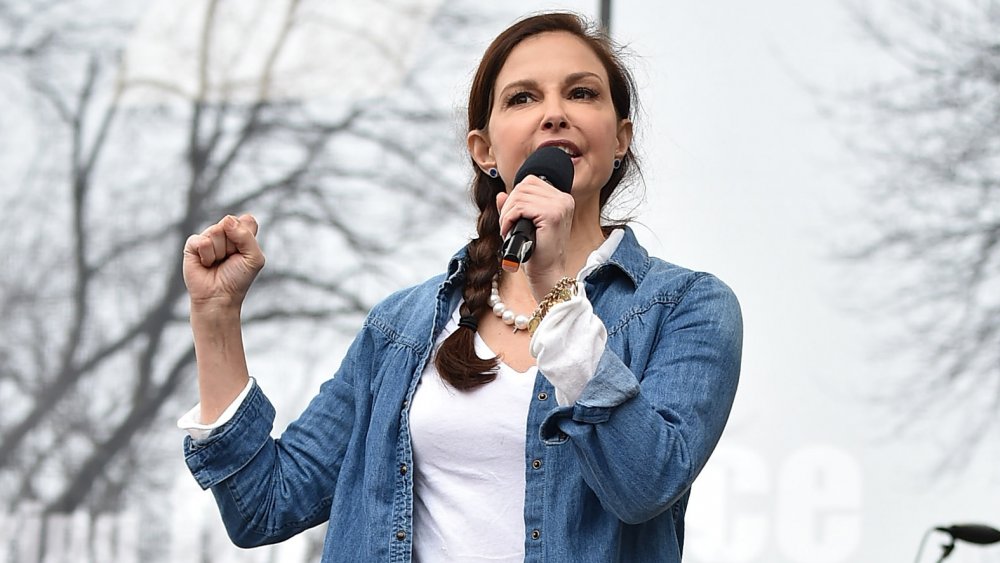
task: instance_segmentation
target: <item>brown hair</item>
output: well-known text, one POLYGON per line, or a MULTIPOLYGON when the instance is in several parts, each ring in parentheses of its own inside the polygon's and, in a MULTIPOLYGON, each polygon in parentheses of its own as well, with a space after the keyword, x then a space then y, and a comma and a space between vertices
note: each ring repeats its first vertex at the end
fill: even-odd
MULTIPOLYGON (((613 105, 619 119, 632 118, 637 104, 634 80, 620 58, 619 50, 606 34, 577 14, 557 12, 530 16, 515 23, 500 34, 486 50, 472 82, 468 105, 468 130, 486 130, 493 107, 493 91, 498 74, 512 51, 524 39, 546 32, 568 32, 585 42, 599 58, 607 73, 613 105)), ((461 315, 478 318, 491 308, 488 302, 492 280, 499 270, 498 254, 502 244, 499 229, 499 214, 496 208, 496 196, 506 188, 501 178, 491 178, 473 161, 472 199, 480 212, 477 223, 477 237, 469 243, 461 315)), ((482 359, 475 353, 474 340, 475 330, 461 325, 442 344, 435 357, 435 364, 443 379, 457 389, 467 390, 494 381, 498 358, 482 359)), ((600 193, 599 203, 602 209, 623 179, 638 175, 637 158, 630 147, 600 193)))

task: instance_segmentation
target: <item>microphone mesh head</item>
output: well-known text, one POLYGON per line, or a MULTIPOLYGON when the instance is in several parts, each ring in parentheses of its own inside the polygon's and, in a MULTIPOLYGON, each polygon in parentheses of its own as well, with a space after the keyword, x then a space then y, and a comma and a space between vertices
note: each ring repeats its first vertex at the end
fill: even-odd
POLYGON ((515 175, 515 185, 521 182, 526 176, 531 175, 545 177, 546 181, 561 191, 567 193, 571 192, 574 175, 574 167, 570 156, 561 149, 554 146, 546 146, 537 150, 528 157, 515 175))

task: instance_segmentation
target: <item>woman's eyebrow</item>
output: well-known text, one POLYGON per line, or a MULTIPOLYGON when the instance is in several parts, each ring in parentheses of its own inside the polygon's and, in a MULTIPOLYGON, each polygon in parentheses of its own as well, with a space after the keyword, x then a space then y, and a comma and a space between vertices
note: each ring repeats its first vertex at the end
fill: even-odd
POLYGON ((538 85, 537 81, 530 79, 522 79, 509 83, 499 90, 499 93, 502 93, 508 90, 513 88, 520 89, 537 89, 538 85))
POLYGON ((603 83, 602 77, 596 73, 588 71, 583 71, 570 74, 564 79, 564 83, 571 83, 576 82, 582 80, 586 78, 591 78, 595 79, 600 82, 603 83))

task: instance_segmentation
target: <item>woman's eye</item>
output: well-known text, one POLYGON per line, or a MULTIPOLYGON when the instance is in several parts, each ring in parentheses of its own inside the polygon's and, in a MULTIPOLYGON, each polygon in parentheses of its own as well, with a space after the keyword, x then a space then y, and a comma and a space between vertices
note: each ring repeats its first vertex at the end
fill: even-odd
POLYGON ((592 89, 584 87, 577 87, 572 90, 571 94, 571 98, 576 99, 591 99, 597 97, 597 92, 592 89))
POLYGON ((531 101, 531 95, 526 92, 518 92, 511 95, 507 98, 507 105, 517 105, 526 103, 531 101))

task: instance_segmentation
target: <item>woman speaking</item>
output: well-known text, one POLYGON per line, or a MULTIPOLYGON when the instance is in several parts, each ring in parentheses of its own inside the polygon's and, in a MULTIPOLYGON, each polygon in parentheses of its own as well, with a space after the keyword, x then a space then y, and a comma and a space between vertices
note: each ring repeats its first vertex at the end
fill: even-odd
POLYGON ((445 272, 420 285, 393 294, 372 309, 336 373, 279 439, 271 439, 274 408, 247 371, 240 326, 240 307, 264 261, 253 216, 227 217, 187 240, 184 252, 184 273, 190 300, 201 402, 178 422, 190 433, 184 445, 187 464, 200 485, 213 491, 232 541, 245 547, 278 542, 327 521, 323 562, 680 562, 689 489, 722 434, 734 398, 740 367, 742 328, 739 304, 729 288, 710 274, 691 271, 649 256, 626 225, 610 221, 602 214, 609 199, 637 175, 633 144, 634 82, 609 40, 575 14, 551 13, 524 18, 501 33, 486 50, 473 81, 468 103, 467 145, 473 171, 472 196, 479 211, 476 237, 454 255, 445 272), (527 221, 527 249, 508 241, 515 226, 527 221))

